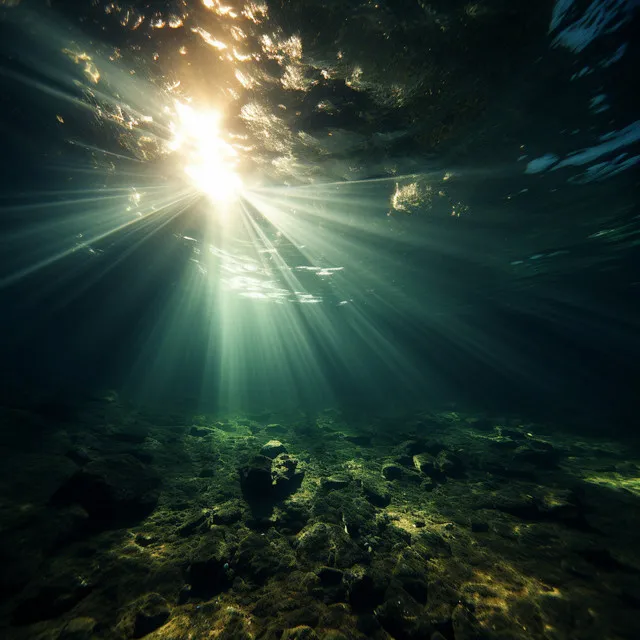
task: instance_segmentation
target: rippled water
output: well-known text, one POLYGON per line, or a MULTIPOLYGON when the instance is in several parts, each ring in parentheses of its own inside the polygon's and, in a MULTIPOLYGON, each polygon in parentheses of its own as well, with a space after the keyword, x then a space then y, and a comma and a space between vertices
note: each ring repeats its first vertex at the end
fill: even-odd
POLYGON ((233 406, 345 401, 404 406, 407 402, 566 403, 572 408, 629 403, 637 383, 637 172, 640 123, 634 85, 639 51, 631 36, 638 23, 636 0, 534 2, 288 2, 16 2, 0 3, 0 109, 4 167, 1 187, 3 327, 10 377, 62 385, 109 384, 154 398, 181 397, 233 406))

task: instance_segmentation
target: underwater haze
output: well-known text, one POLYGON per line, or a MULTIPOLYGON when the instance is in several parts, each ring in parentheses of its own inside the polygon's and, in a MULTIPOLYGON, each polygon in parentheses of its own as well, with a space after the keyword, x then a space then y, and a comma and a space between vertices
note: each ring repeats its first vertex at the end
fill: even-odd
POLYGON ((0 0, 0 461, 0 635, 10 639, 237 638, 348 640, 619 640, 640 638, 640 556, 633 536, 640 526, 640 457, 637 427, 640 394, 639 13, 638 0, 479 0, 178 0, 151 2, 96 0, 0 0))

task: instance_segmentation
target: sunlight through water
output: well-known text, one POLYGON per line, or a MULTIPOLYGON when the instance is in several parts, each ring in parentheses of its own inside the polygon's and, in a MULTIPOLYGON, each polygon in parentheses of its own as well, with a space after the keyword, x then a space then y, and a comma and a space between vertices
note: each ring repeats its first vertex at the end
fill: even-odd
POLYGON ((177 102, 176 107, 177 121, 171 124, 174 136, 169 145, 170 150, 181 152, 181 159, 185 162, 184 171, 196 188, 214 201, 229 202, 238 195, 241 187, 241 181, 235 170, 237 162, 237 152, 222 139, 220 129, 220 115, 213 111, 197 111, 188 105, 177 102))

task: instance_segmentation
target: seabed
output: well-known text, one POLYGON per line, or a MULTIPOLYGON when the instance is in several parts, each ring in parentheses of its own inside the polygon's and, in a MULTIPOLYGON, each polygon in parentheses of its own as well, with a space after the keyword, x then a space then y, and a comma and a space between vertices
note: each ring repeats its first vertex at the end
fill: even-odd
POLYGON ((556 425, 530 423, 522 418, 430 411, 395 417, 348 417, 331 410, 314 414, 209 415, 160 414, 126 404, 112 392, 73 409, 52 402, 33 409, 3 408, 0 533, 2 609, 0 635, 7 640, 74 640, 144 638, 151 640, 237 639, 516 640, 615 640, 640 637, 640 508, 640 456, 637 445, 564 431, 556 425))

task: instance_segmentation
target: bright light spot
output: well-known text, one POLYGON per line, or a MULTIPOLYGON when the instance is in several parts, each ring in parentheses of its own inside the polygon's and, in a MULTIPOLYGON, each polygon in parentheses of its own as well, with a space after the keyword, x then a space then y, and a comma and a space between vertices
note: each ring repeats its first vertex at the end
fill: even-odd
POLYGON ((171 149, 182 153, 185 163, 184 170, 196 188, 214 200, 221 202, 233 200, 238 194, 241 187, 241 181, 235 170, 237 163, 237 152, 220 137, 220 115, 213 111, 199 112, 182 103, 176 103, 177 120, 172 127, 174 137, 170 144, 171 149))

